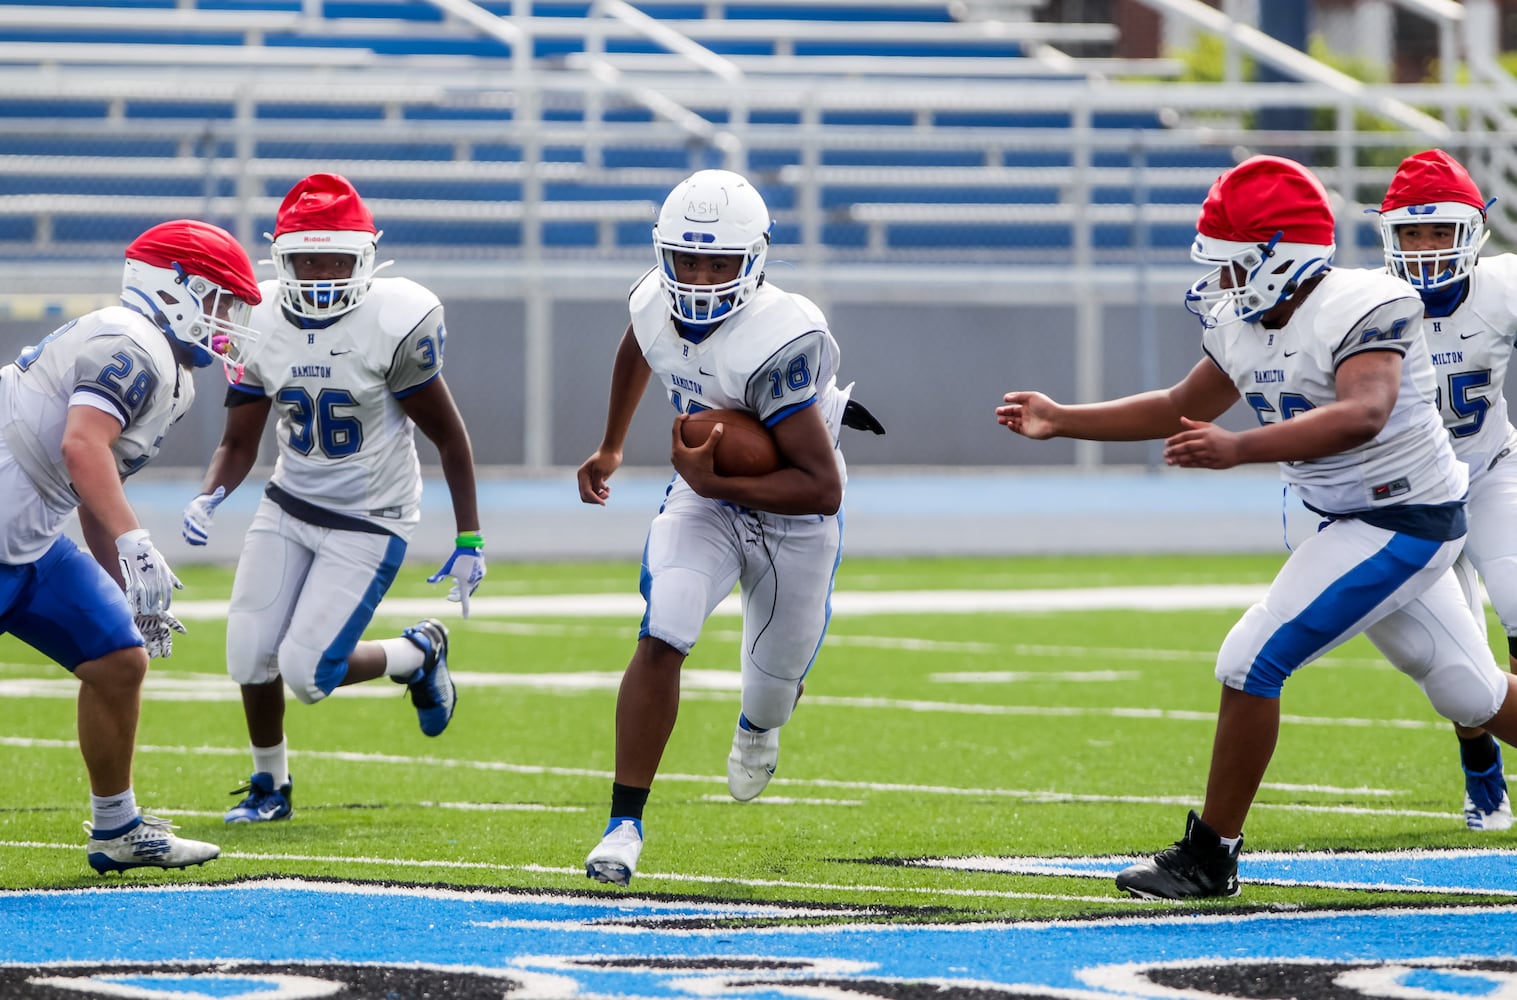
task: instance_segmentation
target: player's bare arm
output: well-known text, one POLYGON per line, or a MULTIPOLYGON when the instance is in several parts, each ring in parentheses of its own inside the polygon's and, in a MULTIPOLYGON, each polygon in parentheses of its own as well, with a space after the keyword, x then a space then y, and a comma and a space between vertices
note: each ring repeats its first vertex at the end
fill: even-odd
POLYGON ((613 365, 606 423, 602 441, 598 449, 578 468, 577 477, 580 497, 583 502, 604 505, 610 494, 608 479, 621 465, 625 440, 632 418, 651 378, 652 373, 629 323, 619 344, 613 365))
POLYGON ((90 406, 77 405, 69 407, 62 443, 62 454, 81 507, 87 510, 112 540, 139 527, 138 520, 126 497, 111 448, 120 435, 122 427, 115 416, 90 406))
POLYGON ((772 428, 784 466, 769 474, 752 477, 720 476, 714 472, 714 448, 719 435, 714 431, 700 449, 683 445, 676 420, 671 457, 676 469, 697 494, 781 515, 835 514, 842 502, 843 486, 834 451, 833 438, 816 406, 809 406, 786 417, 772 428))
POLYGON ((1239 462, 1278 462, 1310 460, 1340 453, 1360 446, 1373 439, 1383 429, 1396 402, 1401 378, 1402 356, 1394 351, 1369 351, 1352 356, 1340 364, 1335 375, 1337 398, 1331 403, 1306 411, 1286 420, 1247 430, 1238 435, 1239 462))
POLYGON ((417 391, 400 400, 401 408, 417 427, 437 448, 444 477, 449 489, 458 533, 475 532, 480 528, 472 446, 466 427, 443 377, 439 375, 417 391))
POLYGON ((997 421, 1015 432, 1036 440, 1058 437, 1108 441, 1131 441, 1163 438, 1183 429, 1182 417, 1203 420, 1213 420, 1239 399, 1236 387, 1210 358, 1202 358, 1180 382, 1164 390, 1154 390, 1100 403, 1067 405, 1058 403, 1041 393, 1023 391, 1006 393, 1003 406, 997 408, 997 421))
POLYGON ((222 438, 210 461, 202 486, 202 493, 211 493, 218 487, 223 487, 228 495, 242 483, 256 462, 261 439, 273 402, 266 397, 246 396, 246 401, 237 400, 237 405, 228 406, 222 438))

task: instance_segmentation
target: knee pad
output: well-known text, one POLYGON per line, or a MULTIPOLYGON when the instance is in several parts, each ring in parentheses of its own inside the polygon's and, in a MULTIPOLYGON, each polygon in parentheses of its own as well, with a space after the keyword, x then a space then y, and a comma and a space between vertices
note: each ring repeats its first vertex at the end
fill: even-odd
POLYGON ((745 675, 742 694, 742 712, 753 726, 765 729, 777 728, 789 722, 798 701, 799 683, 761 674, 745 675))
POLYGON ((688 654, 698 638, 707 616, 714 605, 711 594, 712 582, 705 574, 689 569, 676 567, 662 570, 650 581, 646 595, 647 606, 642 633, 663 641, 683 654, 688 654))
POLYGON ((1260 603, 1248 609, 1226 636, 1218 652, 1215 673, 1216 679, 1227 687, 1263 697, 1279 697, 1284 682, 1300 664, 1288 655, 1294 647, 1287 642, 1278 648, 1268 640, 1278 634, 1282 623, 1260 603))
POLYGON ((265 650, 258 639, 259 633, 258 622, 250 615, 231 614, 227 622, 226 660, 228 673, 232 680, 240 685, 263 685, 279 680, 279 669, 277 657, 272 649, 265 650))
POLYGON ((279 646, 278 660, 280 671, 290 692, 303 704, 313 704, 322 700, 346 677, 347 659, 335 660, 319 650, 287 637, 279 646))
POLYGON ((1491 719, 1502 706, 1507 692, 1506 674, 1495 667, 1494 663, 1476 663, 1465 660, 1435 666, 1418 682, 1430 702, 1439 714, 1460 726, 1478 728, 1491 719))

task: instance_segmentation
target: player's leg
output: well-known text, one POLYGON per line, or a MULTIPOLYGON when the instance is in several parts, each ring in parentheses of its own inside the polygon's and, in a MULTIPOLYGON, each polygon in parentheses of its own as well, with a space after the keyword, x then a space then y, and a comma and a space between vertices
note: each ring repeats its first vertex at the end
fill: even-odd
POLYGON ((645 545, 640 587, 647 605, 637 646, 621 681, 616 708, 616 761, 610 819, 602 839, 586 858, 587 877, 625 886, 635 872, 642 845, 642 818, 649 791, 678 713, 680 669, 711 611, 730 593, 739 573, 730 509, 700 498, 681 482, 676 483, 659 514, 653 519, 645 545))
POLYGON ((252 756, 252 770, 246 783, 231 793, 243 797, 224 814, 226 823, 265 822, 289 819, 293 813, 293 784, 288 767, 288 747, 284 732, 285 698, 278 654, 280 641, 288 626, 314 556, 314 540, 306 526, 287 515, 267 497, 259 503, 240 554, 229 606, 226 641, 226 660, 229 676, 239 685, 252 756))
POLYGON ((2 627, 71 671, 81 681, 77 704, 77 733, 90 785, 92 818, 84 827, 91 833, 86 850, 89 862, 99 873, 148 866, 169 868, 200 864, 220 855, 216 846, 176 837, 167 822, 141 813, 136 802, 132 771, 142 685, 148 669, 148 658, 121 589, 91 557, 63 536, 33 565, 0 567, 0 607, 7 607, 2 627))
MULTIPOLYGON (((1467 572, 1461 579, 1480 626, 1485 627, 1485 609, 1474 573, 1478 570, 1503 628, 1506 657, 1509 670, 1517 670, 1517 640, 1512 639, 1517 630, 1517 460, 1509 459, 1475 477, 1467 501, 1469 529, 1461 565, 1467 572)), ((1459 740, 1461 770, 1465 789, 1464 814, 1467 828, 1479 831, 1509 830, 1513 823, 1499 743, 1484 730, 1455 727, 1459 740)))
MULTIPOLYGON (((1366 632, 1392 663, 1417 682, 1438 712, 1451 720, 1461 732, 1479 733, 1486 741, 1493 736, 1509 743, 1517 740, 1517 701, 1508 696, 1517 679, 1500 669, 1493 658, 1483 629, 1477 625, 1457 575, 1452 571, 1413 602, 1366 632)), ((1509 829, 1512 816, 1498 753, 1491 765, 1495 779, 1488 803, 1474 804, 1466 783, 1466 823, 1473 829, 1509 829)))
MULTIPOLYGON (((1459 602, 1450 570, 1462 543, 1430 541, 1381 529, 1351 518, 1332 523, 1297 547, 1275 578, 1262 602, 1251 607, 1230 631, 1219 651, 1215 676, 1224 684, 1203 812, 1189 816, 1184 837, 1171 848, 1118 874, 1117 886, 1137 896, 1177 898, 1234 895, 1237 891, 1236 869, 1245 819, 1273 754, 1278 736, 1280 691, 1284 682, 1297 670, 1410 603, 1444 577, 1459 602)), ((1474 628, 1467 608, 1462 609, 1467 627, 1474 628)))
POLYGON ((740 801, 749 801, 762 792, 777 769, 780 727, 789 721, 830 620, 830 599, 842 548, 843 517, 787 518, 746 514, 739 523, 744 529, 744 567, 740 580, 743 611, 742 706, 728 759, 729 792, 740 801))

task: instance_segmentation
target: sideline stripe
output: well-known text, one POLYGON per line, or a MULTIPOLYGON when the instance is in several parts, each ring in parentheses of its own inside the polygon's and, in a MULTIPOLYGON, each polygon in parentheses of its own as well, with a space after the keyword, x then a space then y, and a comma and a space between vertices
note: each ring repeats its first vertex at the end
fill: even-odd
MULTIPOLYGON (((1068 802, 1200 806, 1195 794, 1168 796, 1105 795, 1053 791, 1048 789, 978 788, 823 779, 775 778, 770 781, 770 787, 781 786, 861 792, 898 793, 963 797, 996 797, 1031 802, 1068 802)), ((368 753, 292 750, 291 759, 315 759, 362 763, 385 763, 408 767, 431 766, 516 774, 612 780, 614 772, 607 770, 450 759, 426 756, 416 757, 368 753)), ((1444 820, 1462 817, 1462 813, 1339 805, 1315 805, 1299 803, 1272 803, 1256 802, 1253 808, 1294 812, 1408 817, 1444 820)), ((185 756, 246 756, 246 748, 139 745, 138 753, 157 753, 185 756)), ((25 748, 78 750, 76 741, 0 737, 0 746, 25 748)), ((660 773, 660 781, 726 786, 726 776, 660 773)), ((749 808, 763 803, 761 799, 742 805, 749 808)))
MULTIPOLYGON (((834 592, 831 599, 834 617, 855 615, 1029 613, 1102 610, 1133 610, 1162 611, 1247 608, 1262 599, 1268 587, 1264 584, 1217 584, 1200 586, 1119 587, 1054 590, 994 591, 922 591, 834 592)), ((487 617, 507 618, 528 617, 640 617, 644 608, 642 596, 635 593, 546 595, 523 597, 475 597, 470 600, 471 613, 487 617)), ((412 619, 428 616, 457 617, 458 606, 440 598, 391 598, 383 601, 376 614, 412 619)), ((175 601, 172 608, 177 617, 188 620, 225 619, 228 602, 219 601, 175 601)), ((740 616, 741 610, 737 595, 724 599, 713 613, 718 616, 740 616)))
MULTIPOLYGON (((941 896, 1065 901, 1087 903, 1102 903, 1127 907, 1148 902, 1129 897, 1081 895, 924 887, 820 883, 639 871, 635 874, 639 884, 649 881, 707 885, 712 884, 737 885, 749 887, 873 893, 901 893, 941 896)), ((373 865, 389 868, 438 868, 555 875, 583 875, 584 867, 560 867, 453 861, 438 859, 417 860, 373 857, 357 857, 223 851, 219 857, 226 859, 299 863, 373 865)), ((0 841, 0 849, 47 849, 80 851, 82 845, 23 841, 0 841)))

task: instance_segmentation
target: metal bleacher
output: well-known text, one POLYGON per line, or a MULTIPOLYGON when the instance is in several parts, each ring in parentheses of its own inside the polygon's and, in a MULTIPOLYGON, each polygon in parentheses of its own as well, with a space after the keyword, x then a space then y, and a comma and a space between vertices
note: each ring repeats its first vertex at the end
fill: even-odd
POLYGON ((1231 154, 1226 147, 1192 149, 1169 177, 1135 177, 1128 135, 1167 127, 1153 110, 1095 108, 1083 121, 1118 138, 1112 148, 1081 154, 1067 142, 1081 109, 1008 110, 1020 87, 1086 82, 1107 69, 1173 75, 1172 64, 1101 59, 1076 67, 1056 46, 1110 47, 1113 26, 1037 21, 1041 0, 713 0, 709 3, 469 3, 465 0, 203 0, 130 0, 109 5, 61 1, 0 4, 0 258, 39 260, 110 256, 149 220, 188 213, 222 222, 251 243, 270 226, 279 197, 297 177, 319 168, 351 175, 409 257, 464 258, 517 254, 606 258, 644 252, 653 209, 674 181, 702 165, 749 171, 781 220, 777 240, 805 244, 807 257, 885 261, 907 253, 1070 252, 1085 211, 1067 174, 1088 165, 1101 192, 1152 191, 1157 204, 1102 208, 1089 218, 1096 247, 1132 248, 1138 223, 1170 226, 1231 154))

